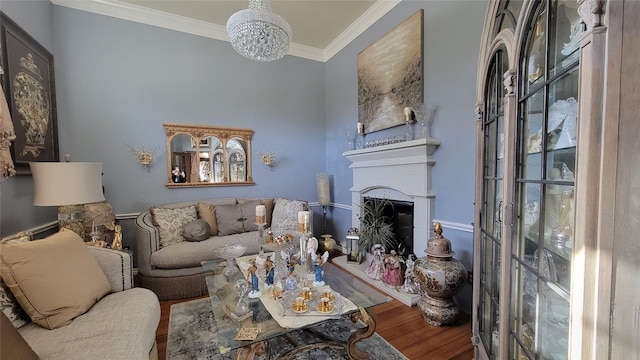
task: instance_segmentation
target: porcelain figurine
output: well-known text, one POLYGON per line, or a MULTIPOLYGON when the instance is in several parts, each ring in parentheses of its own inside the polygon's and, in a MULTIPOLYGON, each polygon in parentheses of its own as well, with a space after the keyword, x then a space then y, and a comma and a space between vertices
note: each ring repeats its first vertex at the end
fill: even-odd
POLYGON ((404 283, 401 289, 406 292, 412 294, 419 294, 421 291, 420 284, 414 273, 414 266, 417 256, 414 254, 410 254, 405 262, 406 266, 406 269, 404 277, 404 283))
POLYGON ((307 270, 307 274, 312 274, 314 271, 314 266, 313 255, 311 254, 316 254, 316 253, 318 249, 318 242, 316 238, 314 237, 310 237, 312 238, 309 238, 306 245, 307 247, 307 251, 306 258, 305 262, 307 270))
POLYGON ((282 257, 285 261, 287 269, 287 276, 285 280, 284 286, 286 290, 292 290, 296 288, 297 282, 297 277, 295 273, 295 267, 298 262, 295 254, 289 254, 283 251, 282 253, 282 257))
POLYGON ((252 290, 248 295, 249 298, 259 298, 261 294, 259 288, 258 278, 257 273, 257 268, 255 260, 251 260, 250 266, 249 267, 247 271, 248 271, 248 280, 251 284, 252 290))
POLYGON ((295 254, 290 254, 284 251, 282 251, 281 255, 282 257, 285 261, 288 273, 288 275, 293 275, 293 274, 295 270, 295 266, 299 263, 297 259, 295 254))
POLYGON ((312 254, 312 259, 314 264, 314 268, 315 280, 313 283, 314 287, 324 286, 325 284, 323 277, 324 275, 323 266, 329 258, 329 254, 328 251, 325 251, 322 256, 319 256, 315 253, 312 254))
POLYGON ((380 280, 384 272, 384 260, 383 258, 385 251, 384 247, 380 244, 374 244, 371 250, 372 254, 372 259, 366 271, 367 275, 376 280, 380 280))
POLYGON ((270 256, 267 256, 264 266, 266 273, 265 284, 266 282, 267 287, 269 287, 273 285, 274 281, 274 277, 275 267, 272 260, 270 256))
POLYGON ((547 149, 561 149, 576 146, 577 140, 577 120, 578 104, 575 98, 571 97, 565 100, 558 100, 549 107, 548 116, 548 125, 547 130, 548 142, 547 149))
POLYGON ((391 250, 389 255, 384 258, 384 271, 383 275, 381 279, 384 283, 390 286, 395 288, 399 287, 403 285, 402 262, 403 262, 402 258, 397 254, 396 250, 391 250))

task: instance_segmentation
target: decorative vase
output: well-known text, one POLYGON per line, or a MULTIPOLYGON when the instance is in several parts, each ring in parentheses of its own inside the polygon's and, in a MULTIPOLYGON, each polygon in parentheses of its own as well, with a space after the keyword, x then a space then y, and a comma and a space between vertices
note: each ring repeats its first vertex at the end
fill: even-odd
POLYGON ((423 314, 425 321, 434 326, 440 326, 454 323, 460 311, 452 298, 459 292, 467 281, 467 271, 460 261, 453 259, 454 253, 451 249, 451 244, 449 240, 442 236, 442 228, 440 223, 436 223, 434 230, 435 234, 428 242, 426 252, 427 256, 416 260, 414 267, 414 272, 425 295, 421 299, 418 304, 423 314))
POLYGON ((336 242, 332 237, 332 235, 328 234, 323 234, 325 235, 321 235, 322 240, 319 241, 319 251, 320 253, 324 253, 324 251, 328 251, 331 254, 333 254, 335 246, 336 246, 336 242))

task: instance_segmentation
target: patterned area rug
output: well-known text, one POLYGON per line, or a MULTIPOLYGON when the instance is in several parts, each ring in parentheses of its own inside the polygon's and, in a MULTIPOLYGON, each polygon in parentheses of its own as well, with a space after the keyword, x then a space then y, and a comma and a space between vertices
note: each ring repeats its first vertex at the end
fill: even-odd
MULTIPOLYGON (((221 354, 217 341, 217 332, 209 299, 199 299, 193 301, 171 305, 166 355, 167 360, 222 359, 235 359, 235 351, 221 354)), ((318 342, 319 336, 306 331, 298 330, 289 334, 289 340, 284 336, 274 338, 269 341, 268 351, 257 359, 275 359, 295 348, 293 344, 306 344, 318 342)), ((398 360, 408 359, 376 333, 372 337, 358 342, 358 347, 370 354, 371 359, 398 360)), ((325 321, 311 327, 312 332, 340 341, 346 341, 357 325, 346 318, 325 321)), ((312 350, 296 356, 295 360, 327 360, 348 359, 346 349, 324 348, 312 350)))

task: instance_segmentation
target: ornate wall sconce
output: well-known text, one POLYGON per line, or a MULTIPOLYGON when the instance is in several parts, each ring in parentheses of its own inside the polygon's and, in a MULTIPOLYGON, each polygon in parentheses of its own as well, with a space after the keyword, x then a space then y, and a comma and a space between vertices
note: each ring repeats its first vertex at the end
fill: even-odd
POLYGON ((142 165, 146 168, 152 161, 155 153, 155 149, 148 149, 144 147, 139 147, 129 146, 129 150, 130 150, 134 158, 142 165))
POLYGON ((262 162, 267 166, 270 167, 274 166, 276 161, 276 157, 277 151, 268 151, 263 153, 257 152, 257 153, 260 157, 262 162))

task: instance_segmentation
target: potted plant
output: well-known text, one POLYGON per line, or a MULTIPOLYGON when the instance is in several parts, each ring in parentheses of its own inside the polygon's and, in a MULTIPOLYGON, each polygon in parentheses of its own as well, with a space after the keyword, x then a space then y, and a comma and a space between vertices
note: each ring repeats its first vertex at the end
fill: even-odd
POLYGON ((385 207, 394 205, 387 199, 379 199, 367 199, 359 206, 361 211, 360 218, 361 224, 359 242, 359 248, 367 252, 371 251, 374 244, 380 244, 386 249, 392 248, 394 241, 394 235, 391 222, 388 216, 384 215, 384 211, 385 207))

